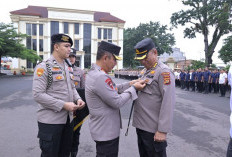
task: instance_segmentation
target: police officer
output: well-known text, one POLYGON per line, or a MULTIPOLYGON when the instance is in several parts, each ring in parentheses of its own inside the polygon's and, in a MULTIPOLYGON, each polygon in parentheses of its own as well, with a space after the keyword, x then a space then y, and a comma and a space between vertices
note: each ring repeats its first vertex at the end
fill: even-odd
POLYGON ((204 94, 208 94, 209 92, 209 83, 211 79, 211 73, 208 69, 208 67, 205 67, 205 71, 203 73, 203 78, 205 90, 204 94))
POLYGON ((38 122, 38 135, 41 151, 41 157, 65 157, 69 156, 70 151, 71 147, 72 137, 72 127, 70 123, 73 117, 73 111, 83 108, 85 104, 81 99, 75 88, 74 84, 72 80, 72 68, 68 67, 65 61, 69 56, 73 42, 71 38, 64 34, 54 34, 51 38, 52 56, 46 61, 44 61, 36 66, 34 74, 33 83, 33 94, 34 100, 38 103, 39 107, 37 112, 38 122), (77 104, 73 103, 76 102, 77 104))
POLYGON ((188 70, 185 77, 185 81, 186 91, 189 91, 190 79, 190 74, 188 70))
MULTIPOLYGON (((76 90, 77 89, 84 89, 85 87, 85 74, 84 70, 83 70, 75 65, 76 61, 76 49, 72 48, 71 47, 71 52, 69 56, 69 59, 71 63, 73 70, 73 78, 76 90)), ((73 134, 73 140, 72 144, 71 157, 76 157, 76 156, 78 152, 79 140, 82 123, 81 124, 82 119, 77 119, 80 118, 80 117, 74 114, 73 125, 74 123, 73 134)), ((76 113, 76 111, 73 112, 76 113)))
POLYGON ((169 67, 164 64, 158 60, 158 53, 154 43, 151 38, 146 38, 136 44, 135 48, 136 54, 136 59, 146 68, 141 72, 143 73, 141 79, 146 81, 146 87, 142 91, 138 93, 138 99, 136 99, 134 107, 133 122, 133 126, 136 127, 140 157, 166 157, 166 148, 167 144, 166 139, 167 133, 171 131, 173 117, 173 113, 175 102, 175 80, 174 75, 169 67))
POLYGON ((181 70, 180 77, 181 89, 184 89, 185 87, 185 80, 186 74, 184 70, 181 70))
POLYGON ((195 85, 196 77, 196 73, 194 69, 192 69, 191 82, 192 91, 195 92, 195 85))
POLYGON ((97 157, 117 157, 118 153, 119 137, 121 124, 120 109, 128 100, 134 100, 137 98, 136 89, 141 90, 145 85, 145 81, 133 81, 118 85, 115 84, 107 73, 111 71, 118 62, 116 61, 120 59, 119 54, 121 47, 105 41, 101 41, 97 53, 97 58, 96 64, 93 64, 90 70, 86 76, 86 98, 90 113, 89 126, 92 138, 96 143, 96 147, 97 157))

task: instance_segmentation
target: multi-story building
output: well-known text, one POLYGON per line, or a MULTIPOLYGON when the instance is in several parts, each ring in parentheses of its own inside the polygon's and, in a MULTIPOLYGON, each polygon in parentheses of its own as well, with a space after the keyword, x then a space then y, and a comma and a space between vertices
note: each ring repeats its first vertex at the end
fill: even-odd
MULTIPOLYGON (((96 60, 96 55, 98 44, 103 40, 113 43, 122 47, 120 52, 120 56, 123 57, 123 29, 126 22, 106 12, 102 12, 82 10, 70 9, 58 8, 35 6, 28 6, 27 8, 14 11, 11 11, 11 19, 18 32, 29 35, 23 42, 27 48, 35 50, 40 57, 45 60, 49 58, 51 54, 51 35, 58 33, 63 33, 68 35, 72 38, 74 43, 73 46, 77 51, 77 59, 79 64, 81 68, 89 68, 96 60)), ((23 66, 29 68, 29 69, 34 67, 34 65, 28 61, 19 59, 17 61, 18 68, 23 66)), ((119 61, 115 69, 121 69, 123 65, 121 60, 119 61)))

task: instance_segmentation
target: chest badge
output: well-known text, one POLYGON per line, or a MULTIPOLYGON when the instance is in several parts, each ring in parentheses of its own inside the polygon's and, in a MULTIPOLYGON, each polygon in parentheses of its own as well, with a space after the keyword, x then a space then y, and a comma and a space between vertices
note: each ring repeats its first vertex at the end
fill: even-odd
POLYGON ((154 70, 150 72, 150 74, 154 74, 156 72, 154 70))
POLYGON ((78 84, 78 82, 75 82, 75 86, 79 85, 78 84))
POLYGON ((63 77, 60 75, 56 76, 57 81, 58 80, 61 80, 63 77))
POLYGON ((55 66, 55 67, 52 68, 52 71, 59 71, 60 69, 60 68, 55 66))

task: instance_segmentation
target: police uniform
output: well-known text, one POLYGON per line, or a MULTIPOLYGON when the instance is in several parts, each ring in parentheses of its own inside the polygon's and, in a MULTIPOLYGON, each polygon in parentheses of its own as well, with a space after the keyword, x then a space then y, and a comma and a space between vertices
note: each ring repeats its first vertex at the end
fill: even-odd
MULTIPOLYGON (((46 61, 44 61, 36 66, 34 74, 33 83, 33 96, 39 107, 37 112, 38 122, 38 126, 39 130, 38 135, 40 146, 42 152, 41 156, 52 157, 61 157, 69 155, 71 143, 72 133, 72 127, 70 123, 73 117, 73 113, 63 109, 65 102, 74 102, 81 98, 80 97, 75 88, 73 81, 72 69, 64 62, 61 64, 57 62, 55 58, 51 54, 51 57, 46 61)), ((62 34, 56 34, 52 36, 52 43, 61 42, 69 42, 72 46, 72 40, 69 36, 62 34)))
POLYGON ((209 92, 209 81, 211 76, 211 72, 208 70, 204 72, 203 73, 203 78, 204 82, 205 92, 203 93, 208 94, 209 92))
MULTIPOLYGON (((85 118, 87 116, 84 112, 89 109, 84 109, 88 107, 86 106, 81 110, 74 111, 74 118, 72 122, 73 126, 73 138, 72 142, 71 157, 76 157, 78 152, 79 141, 80 137, 80 131, 85 118), (81 114, 84 116, 79 116, 81 114), (84 114, 86 115, 83 115, 84 114)), ((84 92, 85 84, 85 74, 84 70, 83 70, 75 65, 75 63, 71 65, 73 69, 73 79, 75 87, 80 92, 84 92)), ((72 48, 72 50, 69 56, 70 58, 71 56, 76 58, 76 49, 72 48)), ((84 101, 86 100, 82 97, 82 98, 84 101)), ((81 93, 79 93, 80 95, 81 97, 81 93)))
MULTIPOLYGON (((137 97, 136 91, 134 87, 130 87, 129 82, 124 84, 116 85, 108 74, 103 71, 97 64, 93 64, 91 68, 86 76, 86 86, 85 91, 86 99, 89 109, 90 114, 89 117, 89 125, 90 131, 92 138, 96 143, 97 157, 118 157, 118 152, 119 138, 121 123, 120 108, 129 100, 135 100, 137 97)), ((98 48, 113 54, 113 55, 118 57, 120 49, 121 48, 111 43, 105 42, 103 40, 98 48)))
MULTIPOLYGON (((232 91, 231 89, 230 100, 230 108, 231 112, 230 117, 230 141, 228 145, 227 152, 227 156, 225 157, 231 157, 232 155, 232 91)), ((232 67, 231 65, 228 73, 228 82, 231 87, 232 87, 232 67)))
MULTIPOLYGON (((133 126, 136 127, 140 157, 166 157, 166 151, 167 141, 161 142, 154 141, 154 136, 157 131, 167 133, 171 131, 173 117, 173 113, 175 102, 175 79, 174 75, 169 67, 162 63, 163 62, 157 61, 152 69, 144 69, 141 73, 141 79, 146 80, 147 84, 145 88, 140 92, 138 94, 138 99, 136 99, 134 107, 133 122, 133 126)), ((151 49, 156 48, 152 40, 148 38, 141 41, 135 46, 136 52, 136 59, 140 60, 145 58, 147 54, 151 49)))

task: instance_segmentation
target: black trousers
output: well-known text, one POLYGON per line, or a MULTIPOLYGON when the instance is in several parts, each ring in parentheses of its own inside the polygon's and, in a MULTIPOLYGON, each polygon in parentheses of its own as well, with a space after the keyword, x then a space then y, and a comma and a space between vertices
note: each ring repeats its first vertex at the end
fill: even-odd
MULTIPOLYGON (((73 132, 72 146, 71 153, 76 154, 78 153, 78 149, 80 136, 80 132, 82 125, 81 125, 74 131, 73 132)), ((72 155, 75 156, 77 155, 72 155)))
POLYGON ((191 81, 190 83, 192 88, 192 91, 195 91, 195 81, 191 81))
POLYGON ((154 133, 152 133, 136 128, 137 135, 138 139, 138 145, 140 157, 165 157, 167 156, 166 153, 167 142, 166 141, 162 142, 158 142, 154 141, 154 133))
POLYGON ((96 143, 96 157, 118 157, 119 143, 119 137, 117 138, 112 140, 106 141, 95 141, 96 143))
POLYGON ((185 87, 185 81, 183 80, 180 81, 181 85, 181 89, 184 89, 185 87))
POLYGON ((227 156, 225 157, 232 157, 232 139, 230 137, 230 139, 227 150, 227 156))
POLYGON ((67 123, 65 124, 46 124, 38 122, 38 126, 39 130, 38 135, 41 152, 41 157, 69 157, 70 152, 71 148, 72 134, 72 128, 73 128, 70 123, 68 117, 67 123))
POLYGON ((220 88, 221 96, 225 96, 226 90, 225 85, 223 84, 219 84, 220 88))
POLYGON ((209 85, 208 81, 204 81, 205 93, 208 94, 209 92, 209 85))

